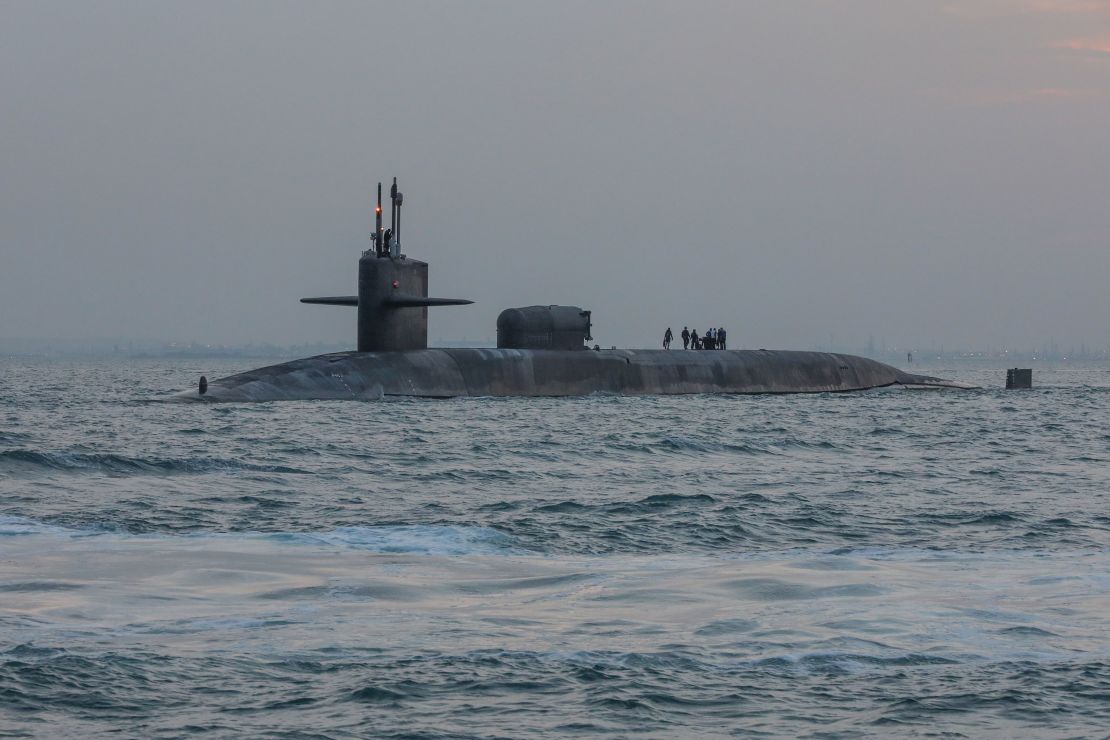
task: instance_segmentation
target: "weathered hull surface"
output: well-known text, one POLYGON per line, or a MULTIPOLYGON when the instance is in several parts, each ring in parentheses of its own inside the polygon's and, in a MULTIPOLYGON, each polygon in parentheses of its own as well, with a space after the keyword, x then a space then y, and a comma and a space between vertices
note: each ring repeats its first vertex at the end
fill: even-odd
POLYGON ((817 352, 752 350, 693 351, 636 350, 566 351, 493 349, 426 349, 405 351, 335 353, 296 360, 211 381, 204 396, 196 389, 179 394, 174 399, 217 402, 348 399, 362 400, 393 396, 438 397, 475 396, 576 396, 600 393, 628 395, 719 393, 742 394, 843 392, 890 386, 970 388, 962 383, 905 373, 894 367, 858 356, 817 352))

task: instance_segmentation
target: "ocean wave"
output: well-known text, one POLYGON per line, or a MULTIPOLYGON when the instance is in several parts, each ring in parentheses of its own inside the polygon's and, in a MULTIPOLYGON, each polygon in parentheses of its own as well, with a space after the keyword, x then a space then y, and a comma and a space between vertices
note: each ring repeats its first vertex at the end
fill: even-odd
POLYGON ((887 655, 872 655, 859 653, 827 651, 816 651, 800 654, 787 654, 759 659, 750 663, 754 668, 815 673, 857 673, 865 670, 889 667, 903 667, 956 665, 961 661, 949 657, 911 652, 902 653, 898 652, 887 655))
POLYGON ((83 534, 92 534, 100 532, 87 531, 83 533, 79 531, 55 525, 48 524, 19 516, 7 515, 0 515, 0 536, 51 535, 73 536, 83 534))
POLYGON ((71 528, 41 522, 18 516, 0 515, 0 536, 24 536, 41 535, 70 538, 98 536, 110 536, 127 540, 195 541, 209 539, 226 543, 236 541, 267 541, 275 543, 392 553, 439 555, 473 555, 528 554, 510 535, 489 527, 452 525, 384 525, 348 526, 320 532, 260 532, 256 531, 184 534, 152 533, 134 534, 122 533, 102 528, 71 528))
POLYGON ((18 432, 0 430, 0 444, 25 443, 31 439, 30 435, 18 432))
POLYGON ((352 726, 373 737, 536 737, 585 732, 604 735, 687 736, 739 735, 888 737, 892 734, 990 735, 995 728, 1019 736, 1102 736, 1110 713, 1102 700, 1110 670, 1105 661, 1086 659, 1055 663, 955 661, 923 653, 903 652, 883 657, 848 652, 804 653, 737 662, 684 651, 401 650, 329 649, 316 651, 180 655, 146 649, 72 650, 23 644, 0 654, 0 682, 6 702, 27 735, 40 734, 44 726, 61 735, 121 733, 174 736, 215 731, 218 735, 287 736, 347 734, 352 726))
POLYGON ((585 667, 611 675, 615 672, 630 671, 660 676, 670 673, 688 673, 698 675, 715 675, 803 673, 858 672, 870 669, 946 666, 956 665, 966 662, 989 665, 992 661, 977 657, 958 657, 887 648, 875 642, 878 654, 845 650, 812 650, 742 658, 737 656, 722 657, 714 652, 689 647, 629 652, 603 650, 563 651, 508 650, 498 649, 477 650, 450 657, 428 656, 429 661, 445 659, 454 664, 488 668, 510 669, 536 674, 541 667, 562 666, 585 667))
POLYGON ((714 439, 700 439, 667 435, 630 439, 623 435, 610 435, 606 440, 606 448, 624 453, 638 453, 648 455, 664 454, 684 457, 712 455, 731 456, 780 456, 792 451, 823 451, 840 449, 837 445, 829 441, 812 442, 791 438, 775 439, 762 444, 751 441, 741 441, 725 442, 714 439))
POLYGON ((669 493, 651 495, 639 500, 630 502, 618 502, 596 505, 587 505, 571 500, 539 505, 533 510, 539 513, 574 513, 578 514, 593 511, 600 511, 613 514, 645 513, 686 506, 703 506, 717 504, 717 499, 707 494, 682 494, 669 493))
POLYGON ((32 472, 41 470, 78 473, 100 472, 113 475, 156 475, 193 474, 224 471, 245 471, 293 474, 304 474, 309 471, 287 466, 275 465, 258 465, 235 460, 207 457, 183 458, 160 458, 130 457, 110 453, 44 452, 23 449, 0 451, 0 471, 9 473, 32 472))
POLYGON ((524 553, 510 536, 498 530, 488 527, 445 525, 383 525, 379 526, 353 526, 341 527, 327 532, 277 533, 252 535, 274 541, 371 551, 376 552, 439 555, 486 555, 524 553))

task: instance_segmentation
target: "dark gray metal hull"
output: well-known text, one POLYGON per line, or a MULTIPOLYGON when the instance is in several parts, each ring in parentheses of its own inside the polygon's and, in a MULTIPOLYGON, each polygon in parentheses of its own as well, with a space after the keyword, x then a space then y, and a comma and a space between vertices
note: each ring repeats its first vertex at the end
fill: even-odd
POLYGON ((630 395, 719 393, 740 394, 844 392, 889 386, 968 388, 972 386, 946 380, 909 374, 883 363, 852 355, 817 352, 753 350, 697 351, 636 350, 566 351, 497 349, 422 349, 384 352, 347 352, 316 356, 267 367, 211 381, 204 396, 195 389, 174 397, 181 400, 241 402, 252 401, 345 399, 362 400, 393 396, 438 397, 477 396, 577 396, 599 393, 630 395))

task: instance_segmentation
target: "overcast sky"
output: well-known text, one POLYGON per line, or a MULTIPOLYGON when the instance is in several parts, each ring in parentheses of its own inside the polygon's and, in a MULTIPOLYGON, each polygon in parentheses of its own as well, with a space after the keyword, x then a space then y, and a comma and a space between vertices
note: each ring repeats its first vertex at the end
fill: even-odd
POLYGON ((862 346, 870 336, 893 346, 996 347, 1110 343, 1110 0, 878 0, 682 2, 196 2, 34 2, 0 2, 0 337, 130 337, 238 343, 354 342, 355 310, 298 304, 300 296, 355 294, 357 258, 368 245, 375 183, 397 175, 405 195, 404 252, 431 263, 431 294, 475 299, 475 306, 431 309, 432 340, 493 338, 497 313, 507 306, 566 302, 594 310, 595 336, 604 345, 656 346, 664 328, 727 326, 733 347, 862 346))

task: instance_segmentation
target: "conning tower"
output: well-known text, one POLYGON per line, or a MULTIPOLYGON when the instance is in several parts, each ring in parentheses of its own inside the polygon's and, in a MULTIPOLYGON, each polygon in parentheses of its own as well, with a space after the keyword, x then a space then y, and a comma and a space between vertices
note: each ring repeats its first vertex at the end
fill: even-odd
POLYGON ((309 298, 302 298, 301 303, 352 306, 358 309, 358 352, 373 352, 427 349, 427 309, 431 306, 460 305, 472 304, 468 299, 428 298, 428 264, 408 257, 400 252, 400 214, 403 198, 395 177, 390 191, 391 209, 391 227, 383 230, 382 215, 382 184, 378 184, 376 211, 376 225, 371 248, 363 252, 359 262, 358 295, 309 298))

